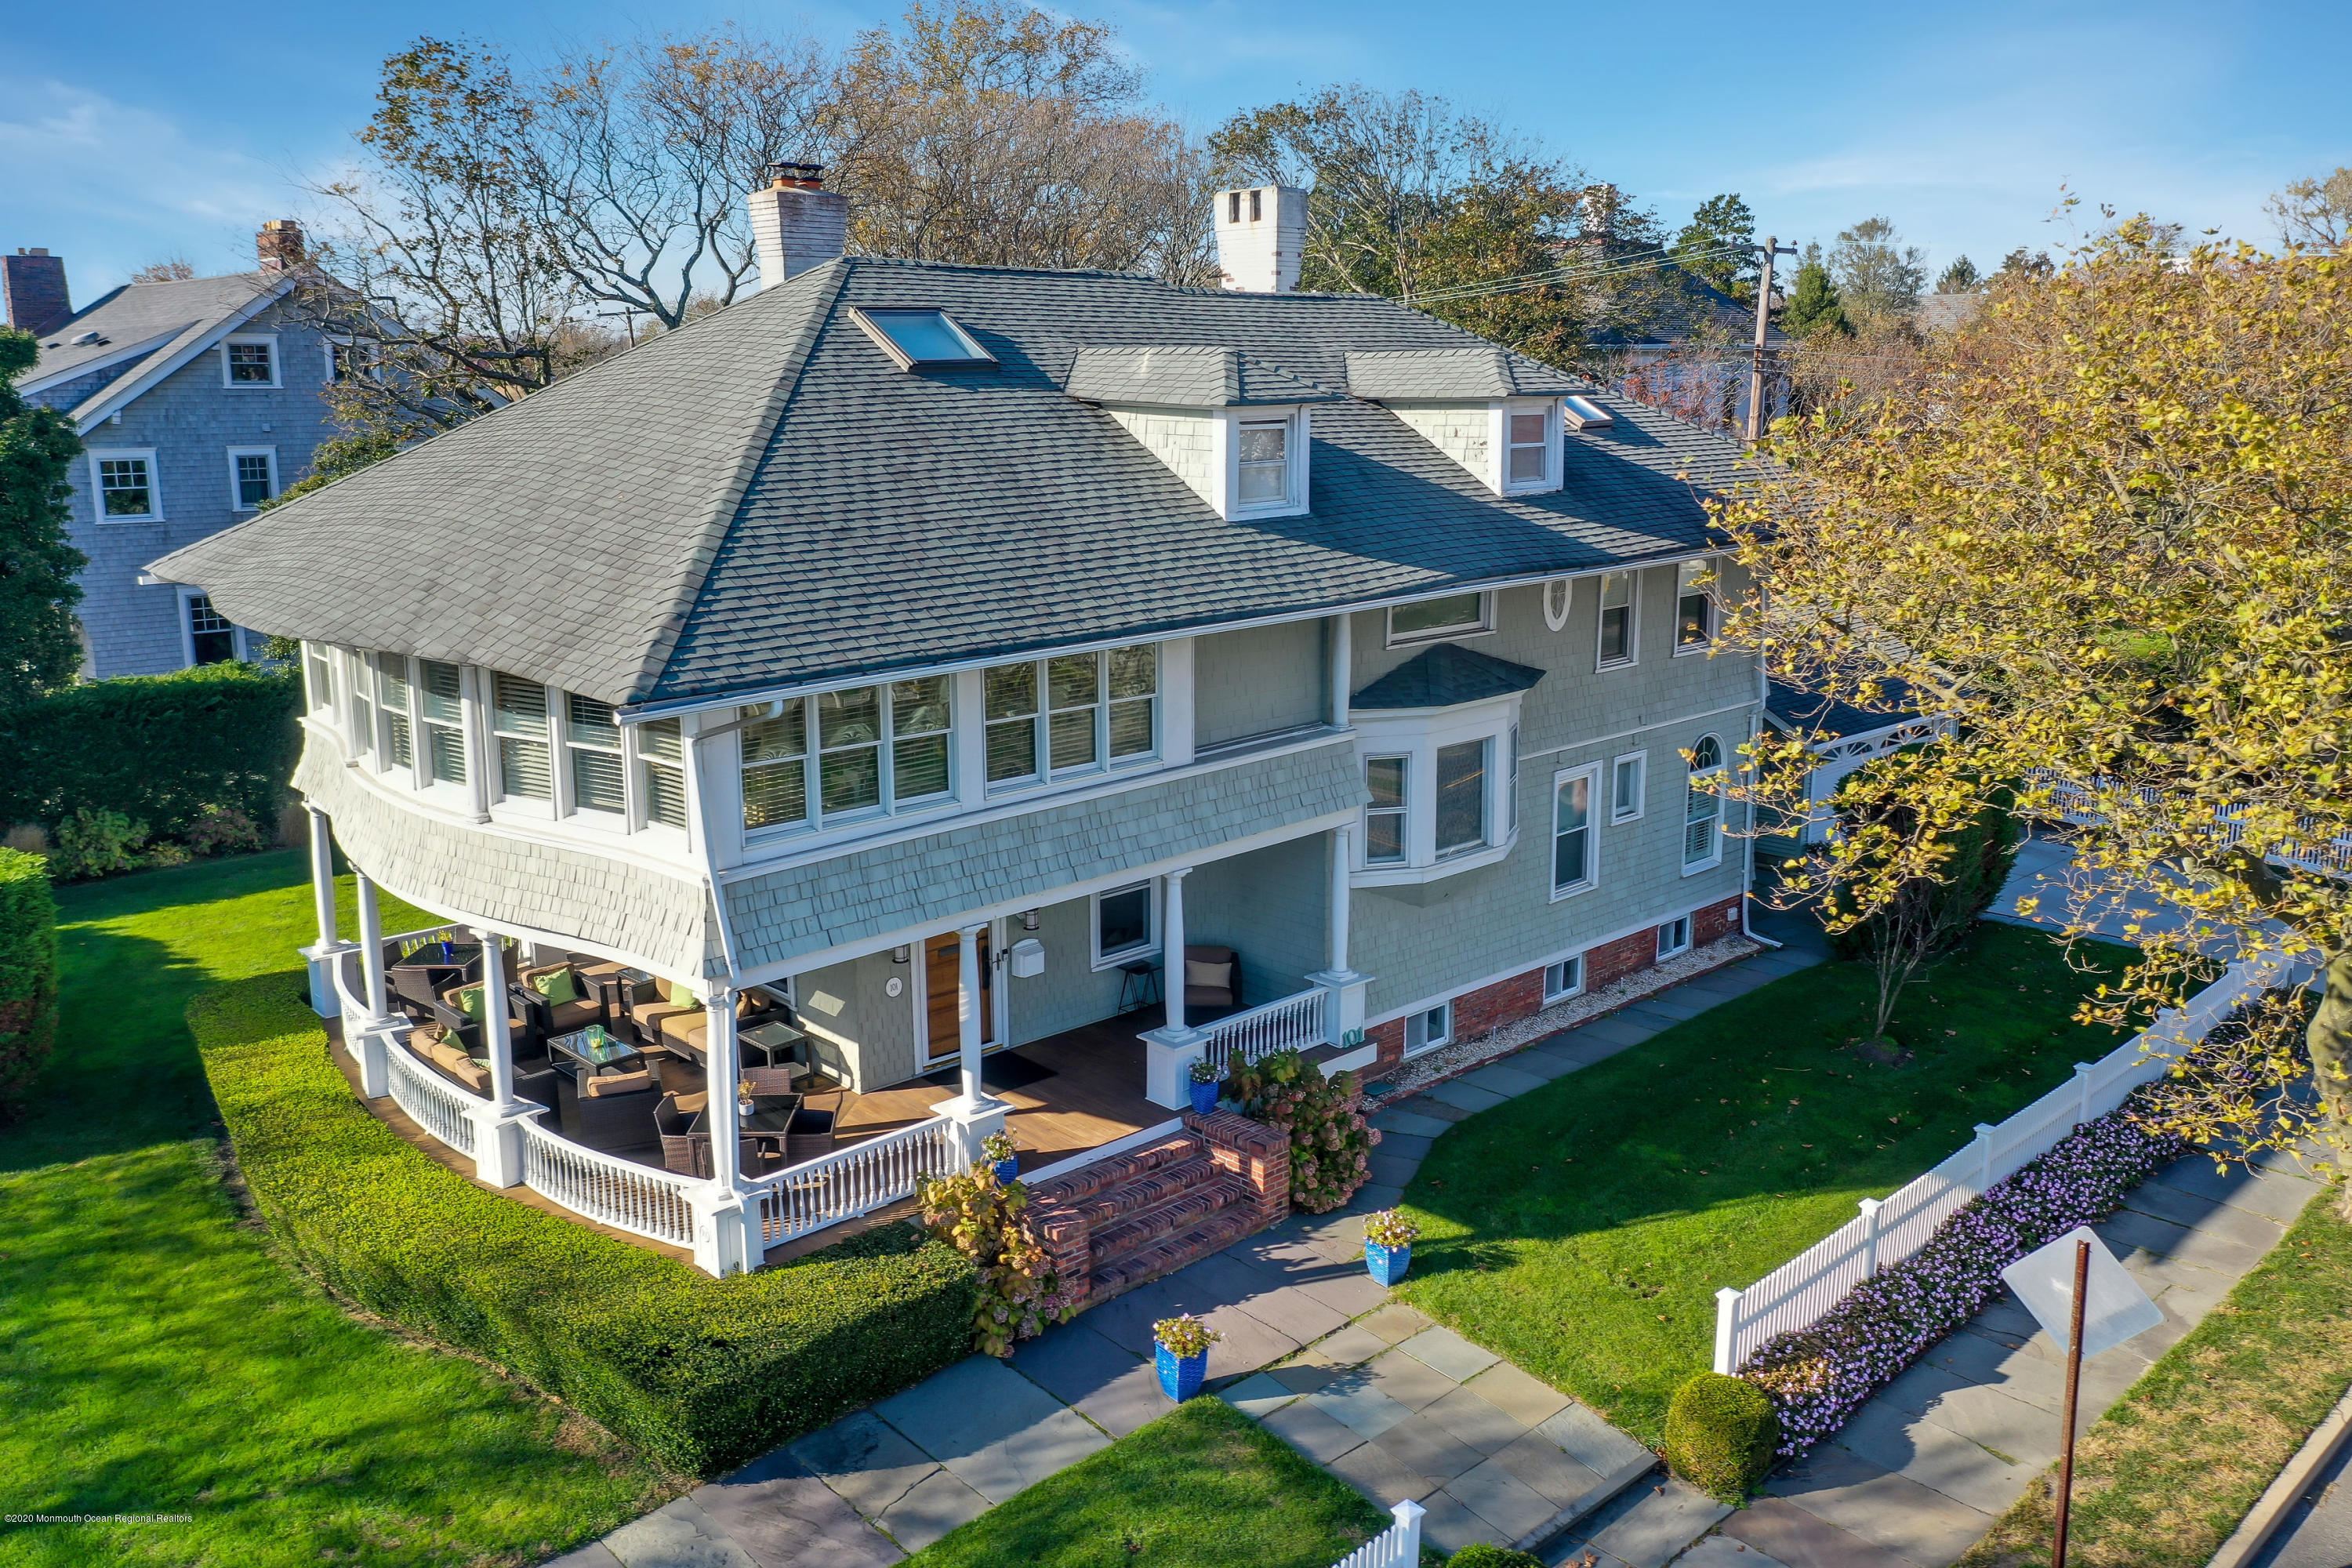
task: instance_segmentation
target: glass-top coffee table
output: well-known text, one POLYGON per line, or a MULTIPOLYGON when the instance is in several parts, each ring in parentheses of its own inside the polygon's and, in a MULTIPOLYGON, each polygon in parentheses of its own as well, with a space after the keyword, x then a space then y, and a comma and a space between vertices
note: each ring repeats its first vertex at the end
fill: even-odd
POLYGON ((644 1054, 640 1047, 607 1031, 602 1025, 591 1025, 583 1029, 565 1035, 551 1037, 547 1041, 550 1050, 593 1072, 599 1068, 620 1067, 626 1070, 642 1061, 644 1054))

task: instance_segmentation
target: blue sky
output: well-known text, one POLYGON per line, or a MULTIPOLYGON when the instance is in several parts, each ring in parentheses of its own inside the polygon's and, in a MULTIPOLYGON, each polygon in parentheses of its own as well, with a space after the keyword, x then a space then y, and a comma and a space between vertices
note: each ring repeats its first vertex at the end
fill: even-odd
MULTIPOLYGON (((1383 0, 1170 3, 1075 0, 1069 13, 1112 22, 1169 108, 1203 130, 1233 111, 1338 79, 1432 91, 1518 127, 1677 222, 1713 192, 1742 192, 1765 228, 1801 242, 1883 212, 1940 266, 1960 251, 1987 265, 2015 246, 2063 247, 2072 231, 2047 220, 2064 184, 2089 200, 2264 239, 2262 197, 2287 180, 2352 163, 2352 5, 2316 3, 1890 5, 1644 5, 1591 0, 1539 7, 1383 0)), ((298 181, 335 169, 367 113, 381 58, 420 33, 486 38, 527 58, 570 41, 735 21, 839 41, 898 10, 893 4, 743 5, 412 1, 406 5, 4 0, 0 35, 0 247, 44 246, 66 257, 76 300, 89 300, 144 261, 179 253, 209 273, 247 267, 259 218, 307 214, 298 181)))

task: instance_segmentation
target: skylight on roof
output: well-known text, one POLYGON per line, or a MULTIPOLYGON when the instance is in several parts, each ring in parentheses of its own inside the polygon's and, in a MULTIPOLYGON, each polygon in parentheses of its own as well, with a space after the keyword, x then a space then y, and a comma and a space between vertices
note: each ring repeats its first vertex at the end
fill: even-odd
POLYGON ((1613 416, 1596 404, 1580 395, 1568 395, 1562 401, 1565 414, 1573 427, 1580 431, 1589 428, 1605 428, 1613 426, 1613 416))
POLYGON ((858 309, 853 312, 865 329, 902 370, 994 365, 998 362, 943 310, 936 309, 858 309))

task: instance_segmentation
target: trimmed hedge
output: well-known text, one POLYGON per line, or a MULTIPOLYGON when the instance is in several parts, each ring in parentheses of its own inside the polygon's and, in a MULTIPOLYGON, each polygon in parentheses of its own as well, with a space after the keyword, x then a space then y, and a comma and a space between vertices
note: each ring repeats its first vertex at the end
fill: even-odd
POLYGON ((1486 1542, 1473 1542, 1460 1549, 1446 1560, 1446 1568, 1543 1568, 1542 1560, 1533 1554, 1486 1542))
POLYGON ((0 713, 0 752, 9 763, 0 773, 0 826, 33 822, 51 830, 79 809, 115 812, 165 837, 184 838, 208 805, 230 806, 266 828, 276 821, 299 752, 300 679, 294 674, 230 661, 155 677, 127 677, 73 685, 0 713))
POLYGON ((323 1031, 278 973, 205 993, 189 1006, 189 1020, 252 1199, 286 1255, 344 1298, 380 1316, 482 1355, 571 1404, 673 1470, 714 1475, 968 1355, 976 1285, 971 1263, 908 1226, 887 1226, 784 1267, 722 1279, 475 1186, 401 1139, 362 1106, 331 1060, 323 1031))
POLYGON ((58 1017, 58 986, 57 914, 45 858, 0 847, 0 1121, 23 1097, 53 1047, 58 1017))
POLYGON ((1774 1403, 1757 1385, 1737 1377, 1707 1372, 1695 1374, 1675 1390, 1669 1407, 1664 1434, 1664 1455, 1672 1471, 1724 1503, 1741 1504, 1770 1468, 1780 1436, 1774 1403))

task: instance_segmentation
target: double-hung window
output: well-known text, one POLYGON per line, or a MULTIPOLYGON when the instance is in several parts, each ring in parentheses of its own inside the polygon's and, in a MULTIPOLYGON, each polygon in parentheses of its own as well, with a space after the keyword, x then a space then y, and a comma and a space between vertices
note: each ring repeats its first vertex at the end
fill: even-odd
POLYGON ((226 384, 234 387, 265 387, 276 385, 278 382, 274 340, 261 337, 230 339, 224 345, 226 384))
POLYGON ((278 493, 275 447, 230 448, 227 454, 233 510, 253 511, 278 493))
POLYGON ((553 796, 547 689, 541 684, 501 673, 493 675, 493 724, 499 764, 500 794, 506 798, 551 802, 553 796))
POLYGON ((1716 636, 1716 605, 1710 591, 1703 584, 1710 572, 1705 562, 1685 562, 1677 566, 1677 608, 1675 630, 1675 650, 1677 654, 1707 648, 1716 636))
POLYGON ((1722 816, 1723 757, 1717 737, 1706 734, 1693 747, 1688 766, 1685 819, 1682 853, 1683 868, 1686 873, 1717 864, 1723 853, 1719 829, 1722 816))
POLYGON ((1094 948, 1091 967, 1098 970, 1135 960, 1157 948, 1155 883, 1149 881, 1099 893, 1093 900, 1094 948))
POLYGON ((1242 423, 1236 432, 1239 445, 1236 500, 1243 507, 1286 503, 1290 498, 1289 459, 1290 428, 1287 421, 1242 423))
POLYGON ((688 826, 682 729, 678 718, 646 721, 635 728, 635 747, 639 764, 645 818, 649 822, 682 831, 688 826))
POLYGON ((622 735, 611 705, 574 693, 565 694, 564 734, 572 811, 625 816, 626 805, 622 735))
POLYGON ((1646 752, 1634 752, 1616 756, 1612 765, 1611 822, 1614 824, 1639 819, 1643 814, 1645 791, 1646 752))
POLYGON ((1366 782, 1370 798, 1365 809, 1365 860, 1368 865, 1402 864, 1407 858, 1407 801, 1409 758, 1405 756, 1372 756, 1365 759, 1366 782))
POLYGON ((419 715, 423 723, 428 777, 432 782, 463 785, 467 781, 461 671, 457 665, 420 659, 418 663, 419 715))
POLYGON ((379 746, 379 764, 385 768, 413 768, 415 757, 410 712, 411 701, 407 658, 395 653, 380 652, 373 656, 376 676, 376 700, 380 709, 383 726, 379 746))
POLYGON ((1435 849, 1440 858, 1486 847, 1488 841, 1488 767, 1493 741, 1481 739, 1439 747, 1436 753, 1435 849))
POLYGON ((1152 754, 1156 749, 1157 645, 1139 644, 1092 653, 1061 656, 992 668, 983 672, 985 776, 991 786, 1058 777, 1152 754))
POLYGON ((1507 413, 1506 486, 1513 489, 1537 489, 1553 484, 1552 453, 1556 443, 1552 415, 1548 409, 1539 407, 1532 410, 1513 408, 1507 413))
POLYGON ((187 595, 184 605, 187 619, 189 657, 193 666, 231 661, 236 658, 236 627, 212 606, 206 595, 199 593, 187 595))
POLYGON ((1595 830, 1595 798, 1600 770, 1597 764, 1558 773, 1554 779, 1552 879, 1554 899, 1589 889, 1597 883, 1598 838, 1595 830))
POLYGON ((1388 613, 1388 643, 1391 647, 1485 633, 1493 629, 1489 595, 1473 592, 1392 606, 1388 613))
POLYGON ((1635 589, 1638 579, 1637 572, 1603 573, 1600 598, 1598 663, 1601 668, 1633 663, 1637 653, 1637 609, 1635 589))
POLYGON ((331 663, 328 648, 320 644, 305 644, 304 666, 307 674, 309 707, 313 710, 331 712, 334 702, 334 686, 331 663))
POLYGON ((744 710, 752 720, 740 730, 744 824, 748 831, 824 825, 942 801, 951 793, 950 740, 952 730, 951 682, 948 677, 929 677, 785 700, 772 711, 744 710))
POLYGON ((155 459, 152 451, 129 451, 92 447, 100 521, 156 521, 163 516, 155 477, 155 459))

